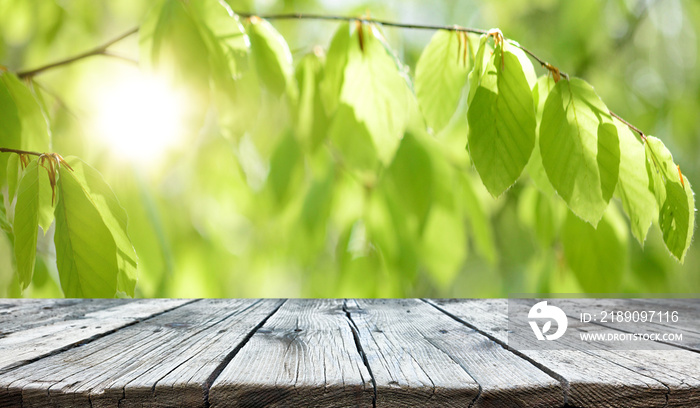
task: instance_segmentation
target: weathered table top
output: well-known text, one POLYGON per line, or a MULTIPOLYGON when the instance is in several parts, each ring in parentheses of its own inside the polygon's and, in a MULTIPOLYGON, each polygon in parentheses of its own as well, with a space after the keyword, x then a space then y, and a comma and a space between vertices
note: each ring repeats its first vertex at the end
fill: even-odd
MULTIPOLYGON (((0 300, 0 407, 67 406, 113 407, 148 406, 241 406, 245 407, 286 406, 345 407, 349 406, 572 407, 700 407, 700 333, 692 327, 682 328, 689 343, 663 351, 584 350, 514 351, 505 346, 506 300, 276 300, 272 299, 202 300, 0 300)), ((652 302, 676 302, 675 306, 698 316, 699 302, 647 300, 652 302)))

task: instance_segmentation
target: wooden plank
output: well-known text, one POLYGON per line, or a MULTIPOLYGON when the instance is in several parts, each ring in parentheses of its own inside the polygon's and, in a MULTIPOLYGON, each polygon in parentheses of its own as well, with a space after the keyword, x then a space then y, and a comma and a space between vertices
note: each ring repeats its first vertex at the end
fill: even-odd
MULTIPOLYGON (((697 407, 700 403, 700 373, 698 369, 700 365, 700 354, 681 349, 671 344, 655 342, 645 342, 643 346, 646 350, 619 350, 620 345, 607 342, 594 342, 585 344, 565 336, 556 341, 563 341, 567 349, 581 351, 639 374, 655 379, 667 387, 666 406, 697 407)), ((567 332, 572 332, 576 336, 580 333, 624 333, 614 329, 616 325, 602 325, 581 323, 578 316, 570 317, 567 332)), ((625 333, 661 332, 665 329, 646 324, 642 324, 636 328, 628 324, 625 328, 625 333)), ((565 301, 561 301, 557 304, 564 310, 572 310, 570 304, 565 301)), ((635 343, 627 343, 627 347, 641 347, 635 343)))
POLYGON ((352 321, 356 324, 360 341, 375 380, 377 389, 377 406, 468 407, 516 406, 521 407, 540 407, 563 406, 564 394, 560 383, 533 365, 481 334, 463 325, 422 301, 414 299, 394 300, 368 300, 348 301, 347 310, 352 321))
POLYGON ((132 300, 118 299, 2 299, 0 303, 0 338, 15 332, 29 329, 40 326, 47 326, 59 321, 82 318, 85 314, 127 303, 132 300))
MULTIPOLYGON (((181 305, 190 301, 173 299, 175 300, 138 300, 134 301, 124 300, 115 304, 110 301, 103 303, 113 307, 103 308, 98 307, 93 311, 66 314, 62 317, 50 318, 51 323, 40 327, 32 323, 28 324, 26 329, 13 331, 0 339, 0 373, 5 372, 31 361, 63 349, 105 334, 181 305)), ((62 309, 61 314, 65 313, 67 309, 62 309)))
MULTIPOLYGON (((446 312, 419 300, 292 300, 283 305, 278 300, 209 300, 196 302, 163 300, 137 301, 100 300, 0 301, 0 327, 9 333, 0 339, 0 360, 15 358, 19 363, 0 371, 0 407, 121 406, 358 406, 464 406, 487 407, 516 406, 563 406, 652 407, 700 407, 700 353, 660 343, 662 350, 615 350, 604 343, 585 346, 567 338, 564 350, 508 350, 501 346, 507 341, 507 304, 505 300, 428 301, 446 312)), ((697 314, 698 302, 667 303, 692 318, 683 322, 684 337, 699 332, 691 321, 697 314)), ((569 320, 569 331, 599 331, 607 328, 582 324, 576 316, 569 320)), ((641 306, 664 307, 663 300, 649 302, 638 300, 641 306)), ((654 329, 673 331, 674 325, 652 325, 654 329)), ((614 306, 614 302, 603 301, 600 306, 614 306)))
MULTIPOLYGON (((678 333, 683 335, 683 341, 668 341, 668 343, 692 350, 700 352, 700 328, 698 324, 700 320, 700 299, 589 299, 586 304, 586 312, 599 311, 605 310, 609 312, 614 311, 655 311, 655 316, 668 312, 669 318, 672 311, 678 312, 678 321, 674 322, 657 316, 653 321, 622 322, 596 323, 602 326, 613 328, 626 332, 643 333, 678 333)), ((565 310, 568 315, 575 319, 579 318, 577 309, 581 308, 576 299, 562 301, 562 306, 569 306, 565 310)))
MULTIPOLYGON (((695 353, 679 349, 662 351, 619 351, 596 349, 584 350, 567 343, 568 348, 564 350, 520 350, 516 352, 560 378, 565 385, 568 403, 575 406, 642 407, 663 407, 667 406, 697 407, 697 374, 690 374, 691 368, 700 366, 699 356, 695 353), (683 364, 679 361, 687 357, 689 364, 683 364)), ((429 301, 448 313, 502 342, 507 341, 507 301, 502 299, 487 300, 433 300, 429 301)), ((576 329, 576 319, 569 319, 570 326, 576 329)))
POLYGON ((125 328, 80 347, 43 359, 0 376, 0 398, 15 403, 20 400, 23 407, 88 406, 94 407, 165 406, 205 406, 209 383, 249 334, 280 306, 281 300, 201 300, 125 328))
POLYGON ((233 359, 213 384, 209 393, 209 401, 212 407, 286 407, 293 406, 316 407, 328 407, 371 406, 374 394, 371 377, 358 352, 349 321, 343 310, 343 302, 339 300, 288 300, 278 312, 267 321, 233 359))
MULTIPOLYGON (((643 322, 592 324, 581 323, 578 313, 569 313, 580 308, 581 303, 575 299, 563 299, 557 304, 570 315, 568 330, 591 332, 606 332, 617 331, 627 333, 683 333, 684 342, 643 342, 643 350, 619 350, 610 343, 598 342, 584 346, 579 342, 566 342, 568 347, 586 352, 643 375, 656 379, 668 388, 667 406, 692 407, 700 406, 700 354, 679 348, 673 343, 692 348, 693 331, 687 328, 692 327, 691 320, 699 321, 700 316, 693 308, 699 306, 697 302, 689 302, 684 305, 688 308, 681 313, 686 320, 686 329, 674 327, 672 323, 666 324, 655 322, 643 322), (686 338, 692 339, 686 342, 686 338)), ((586 311, 593 312, 597 310, 654 310, 676 308, 670 304, 648 302, 644 299, 592 299, 586 302, 586 311)), ((629 347, 641 347, 630 342, 629 347)))

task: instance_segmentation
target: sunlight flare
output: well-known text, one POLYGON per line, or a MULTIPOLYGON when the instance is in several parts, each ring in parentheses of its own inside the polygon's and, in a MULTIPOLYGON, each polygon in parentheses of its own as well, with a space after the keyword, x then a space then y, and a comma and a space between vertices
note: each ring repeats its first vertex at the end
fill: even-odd
POLYGON ((97 112, 95 124, 96 130, 102 139, 115 154, 122 158, 136 162, 152 161, 162 156, 179 143, 182 135, 182 116, 184 112, 183 98, 164 82, 156 77, 140 74, 135 74, 118 81, 111 81, 100 90, 96 105, 97 112))

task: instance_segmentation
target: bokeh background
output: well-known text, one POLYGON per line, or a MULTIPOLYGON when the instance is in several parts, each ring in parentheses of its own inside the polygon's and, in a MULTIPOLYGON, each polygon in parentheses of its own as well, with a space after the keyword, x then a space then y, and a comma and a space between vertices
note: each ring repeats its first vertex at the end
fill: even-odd
MULTIPOLYGON (((162 99, 132 101, 141 89, 154 87, 152 94, 168 92, 141 82, 138 66, 127 59, 139 60, 138 36, 132 36, 109 49, 126 59, 97 56, 45 72, 35 78, 49 105, 54 152, 79 156, 102 172, 129 214, 129 231, 140 260, 137 296, 148 297, 391 297, 395 296, 488 297, 537 292, 700 293, 700 247, 692 245, 682 266, 664 248, 658 229, 652 228, 643 249, 625 227, 617 259, 597 262, 584 279, 576 275, 564 254, 559 230, 565 216, 559 199, 529 208, 529 203, 542 201, 528 180, 523 180, 499 199, 490 198, 461 152, 467 137, 436 140, 453 160, 464 165, 462 180, 472 197, 449 244, 444 249, 437 229, 434 248, 389 221, 372 225, 366 214, 353 215, 367 198, 362 186, 346 177, 336 177, 329 186, 333 204, 324 205, 323 183, 314 183, 313 168, 319 160, 306 156, 296 173, 289 173, 289 193, 283 201, 270 192, 270 162, 291 120, 283 107, 271 111, 253 135, 232 141, 214 126, 193 127, 178 120, 184 113, 169 107, 146 114, 148 120, 137 119, 146 105, 164 103, 162 99), (159 144, 150 145, 128 135, 142 135, 145 125, 149 135, 166 134, 159 144), (594 283, 612 270, 621 277, 612 284, 594 283)), ((700 71, 698 65, 700 2, 690 0, 502 1, 230 1, 233 10, 260 13, 297 12, 345 15, 363 15, 407 23, 457 25, 487 29, 495 27, 564 71, 589 81, 609 107, 642 130, 663 140, 690 181, 700 187, 700 71)), ((0 0, 0 63, 14 71, 36 67, 83 52, 141 24, 153 2, 141 0, 0 0)), ((0 245, 0 296, 60 296, 50 234, 39 243, 40 254, 34 283, 22 294, 17 289, 7 245, 0 245)), ((295 64, 315 49, 326 49, 339 23, 316 21, 272 21, 288 42, 295 64)), ((385 27, 382 32, 412 75, 420 54, 434 32, 385 27)))

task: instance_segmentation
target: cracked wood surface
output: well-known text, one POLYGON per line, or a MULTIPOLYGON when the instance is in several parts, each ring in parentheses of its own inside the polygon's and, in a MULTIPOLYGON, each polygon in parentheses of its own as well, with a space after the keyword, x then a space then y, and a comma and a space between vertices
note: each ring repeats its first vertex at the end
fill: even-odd
POLYGON ((209 401, 212 407, 241 406, 248 407, 289 406, 320 407, 372 406, 374 392, 370 374, 358 350, 351 327, 351 323, 344 312, 342 300, 289 300, 251 338, 249 342, 233 359, 213 384, 209 393, 209 401))
POLYGON ((517 356, 489 338, 458 322, 422 301, 414 299, 396 300, 383 300, 348 300, 348 311, 360 334, 361 343, 377 384, 377 406, 386 406, 481 407, 504 406, 537 407, 562 406, 564 402, 564 395, 559 382, 525 360, 517 356))
MULTIPOLYGON (((567 402, 575 407, 601 406, 622 407, 700 407, 700 385, 698 381, 700 364, 700 354, 661 343, 659 350, 615 350, 599 345, 586 349, 577 344, 568 342, 565 350, 521 350, 516 352, 537 366, 546 368, 552 376, 561 380, 565 387, 567 402)), ((431 300, 430 302, 459 320, 475 328, 503 344, 507 343, 507 300, 499 299, 483 300, 431 300)), ((578 319, 569 316, 569 330, 576 330, 580 325, 578 319)), ((694 314, 698 322, 698 305, 695 301, 694 314)))
MULTIPOLYGON (((658 344, 659 350, 614 350, 601 345, 586 348, 567 340, 563 350, 513 350, 508 348, 507 300, 497 299, 467 300, 323 300, 232 299, 228 300, 78 300, 74 299, 28 300, 0 299, 0 407, 193 407, 264 407, 268 406, 367 407, 452 406, 479 407, 700 407, 700 355, 698 351, 700 304, 696 300, 634 299, 636 309, 678 309, 685 318, 676 326, 668 324, 650 325, 661 331, 676 329, 684 334, 684 344, 658 344)), ((585 329, 568 307, 570 332, 585 329)), ((619 308, 620 302, 607 299, 596 304, 602 308, 619 308)))
MULTIPOLYGON (((17 302, 17 308, 9 308, 0 323, 3 335, 0 339, 0 373, 8 370, 25 362, 45 356, 63 348, 68 347, 137 322, 154 314, 161 313, 186 302, 184 300, 163 300, 87 300, 74 302, 58 300, 36 302, 17 302)), ((2 303, 8 304, 9 300, 2 303)))

